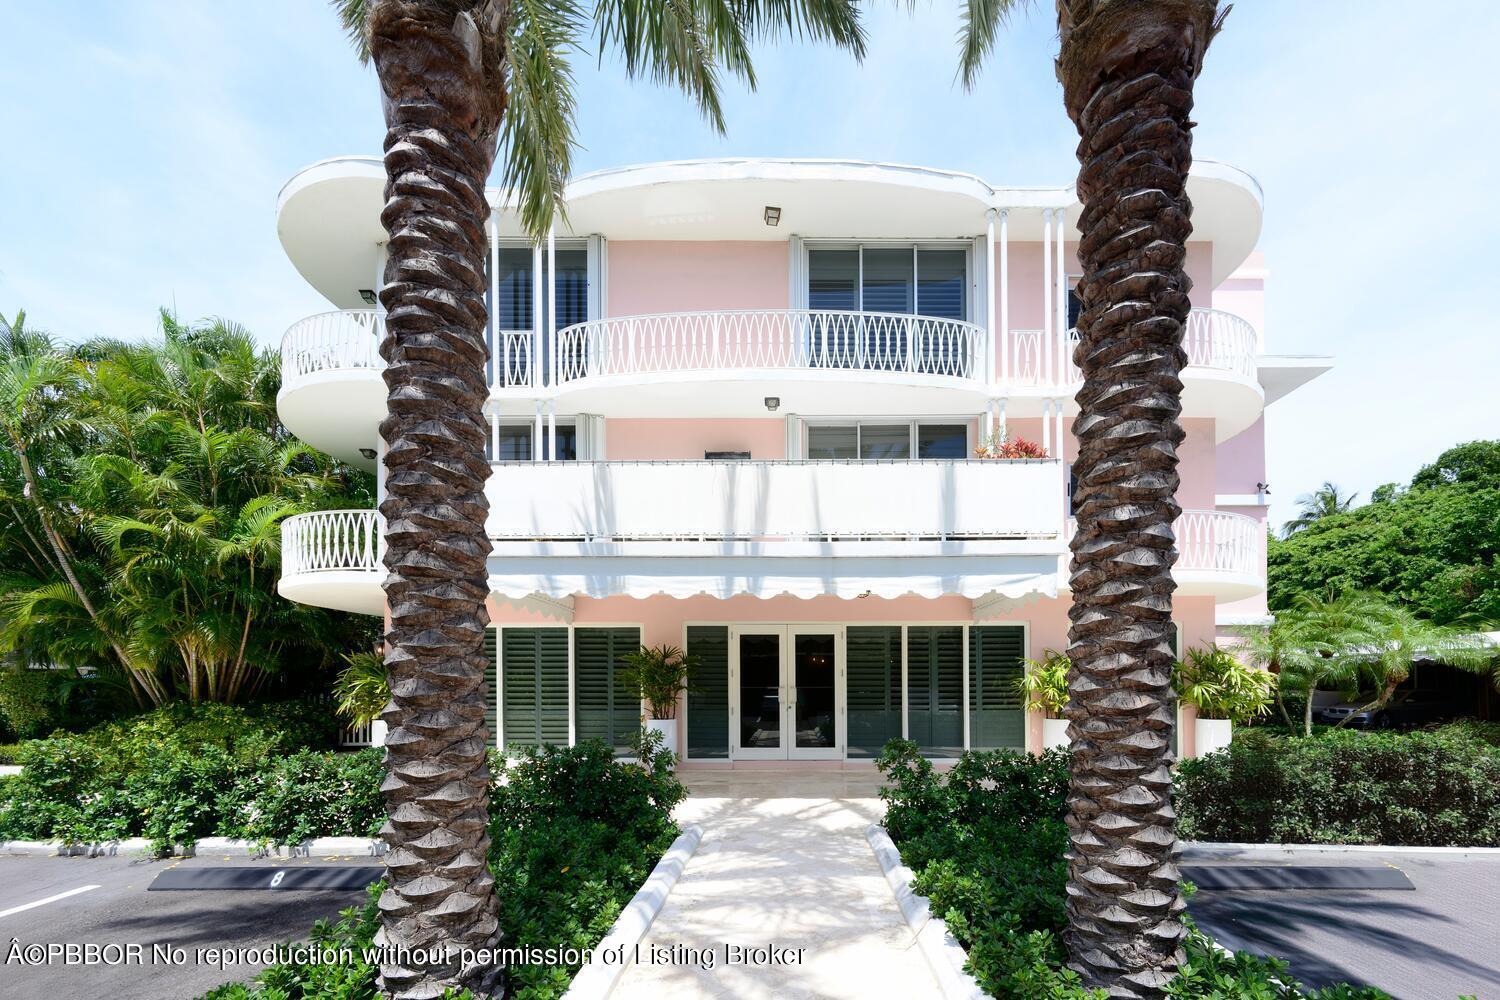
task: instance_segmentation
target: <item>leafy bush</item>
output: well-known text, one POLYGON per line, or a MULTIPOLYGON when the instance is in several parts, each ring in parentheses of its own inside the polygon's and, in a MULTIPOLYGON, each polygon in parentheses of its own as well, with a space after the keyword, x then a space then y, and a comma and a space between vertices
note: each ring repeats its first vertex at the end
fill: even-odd
MULTIPOLYGON (((642 765, 617 761, 611 747, 595 740, 570 748, 551 747, 523 751, 509 762, 496 751, 494 763, 507 777, 492 793, 489 862, 500 898, 500 921, 507 947, 592 947, 599 942, 678 833, 669 812, 686 794, 669 769, 671 761, 658 734, 648 734, 636 750, 642 765)), ((379 922, 377 902, 383 883, 376 883, 364 906, 344 911, 339 922, 314 924, 311 940, 335 948, 349 948, 357 958, 352 964, 282 964, 263 971, 251 983, 223 985, 202 1000, 376 1000, 376 968, 359 957, 372 944, 379 922)), ((576 968, 527 965, 507 968, 507 996, 516 1000, 553 1000, 564 995, 576 968)))
POLYGON ((379 788, 384 777, 383 750, 373 748, 347 753, 332 753, 304 750, 272 761, 270 767, 254 769, 243 774, 228 798, 221 800, 222 814, 217 828, 219 835, 275 843, 294 843, 322 836, 377 836, 386 814, 379 788))
POLYGON ((360 652, 344 656, 346 665, 340 672, 334 684, 333 694, 339 713, 354 726, 367 726, 378 718, 390 700, 390 693, 388 672, 382 657, 373 652, 360 652))
POLYGON ((0 719, 11 732, 22 738, 38 735, 50 729, 58 699, 53 671, 12 666, 0 669, 0 719))
POLYGON ((1276 737, 1254 731, 1241 734, 1226 751, 1182 763, 1178 771, 1176 800, 1180 835, 1187 839, 1229 842, 1500 846, 1500 752, 1459 726, 1434 731, 1393 734, 1332 731, 1313 737, 1276 737))
MULTIPOLYGON (((987 992, 997 997, 1033 1000, 1102 1000, 1104 992, 1086 989, 1078 976, 1066 967, 1061 935, 1066 925, 1067 833, 1063 820, 1068 784, 1068 754, 1054 749, 1038 757, 1007 750, 965 752, 945 777, 936 772, 911 741, 895 740, 887 745, 877 763, 890 785, 880 793, 887 805, 886 827, 914 875, 913 890, 925 896, 968 952, 968 968, 987 992)), ((1230 997, 1327 1000, 1388 1000, 1381 991, 1342 986, 1315 993, 1294 985, 1284 962, 1245 954, 1225 955, 1188 919, 1189 934, 1184 942, 1186 961, 1168 993, 1179 1000, 1217 1000, 1230 997)))
POLYGON ((19 761, 19 754, 25 743, 10 743, 8 744, 0 744, 0 765, 16 765, 19 761))
POLYGON ((1197 707, 1199 719, 1226 720, 1242 725, 1266 713, 1270 706, 1278 675, 1251 666, 1232 653, 1211 644, 1188 649, 1186 659, 1173 664, 1173 686, 1184 701, 1197 707))

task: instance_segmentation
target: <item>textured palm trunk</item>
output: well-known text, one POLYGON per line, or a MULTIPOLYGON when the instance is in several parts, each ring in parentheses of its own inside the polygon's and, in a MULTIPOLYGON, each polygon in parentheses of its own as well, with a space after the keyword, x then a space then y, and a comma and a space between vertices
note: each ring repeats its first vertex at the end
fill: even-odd
POLYGON ((1216 23, 1215 4, 1191 0, 1058 0, 1062 46, 1058 66, 1070 115, 1078 128, 1082 313, 1075 359, 1085 377, 1078 395, 1077 532, 1072 543, 1069 730, 1073 754, 1067 822, 1070 828, 1067 943, 1071 966, 1089 983, 1119 997, 1159 997, 1181 960, 1179 872, 1169 769, 1175 698, 1171 689, 1176 502, 1183 333, 1191 284, 1184 270, 1191 209, 1185 186, 1191 159, 1192 86, 1216 23))
POLYGON ((498 16, 469 3, 379 1, 369 16, 370 47, 382 87, 388 131, 384 148, 388 180, 382 220, 389 234, 382 301, 388 311, 383 352, 389 412, 380 429, 385 441, 386 594, 389 611, 386 658, 392 698, 382 717, 388 724, 385 783, 388 887, 379 902, 383 924, 376 942, 393 950, 380 969, 381 989, 397 998, 437 998, 448 987, 466 987, 484 995, 499 991, 500 970, 484 956, 464 956, 499 944, 497 899, 487 863, 488 769, 483 687, 487 584, 485 423, 485 225, 489 212, 484 192, 503 106, 498 16))

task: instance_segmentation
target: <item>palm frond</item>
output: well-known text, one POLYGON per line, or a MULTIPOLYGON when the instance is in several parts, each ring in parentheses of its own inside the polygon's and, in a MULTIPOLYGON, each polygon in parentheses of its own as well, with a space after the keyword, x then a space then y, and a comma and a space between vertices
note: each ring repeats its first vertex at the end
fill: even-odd
POLYGON ((500 134, 503 162, 501 185, 510 192, 524 227, 537 240, 546 234, 554 219, 565 214, 564 191, 571 168, 575 137, 574 79, 567 53, 578 45, 583 25, 582 13, 572 0, 513 0, 508 21, 508 103, 500 134))
POLYGON ((370 0, 331 0, 342 27, 362 64, 369 64, 370 53, 366 28, 370 6, 370 0))
POLYGON ((965 0, 961 7, 961 24, 958 35, 960 46, 960 64, 958 75, 965 90, 973 88, 985 60, 993 50, 999 32, 1017 10, 1027 6, 1029 0, 965 0))

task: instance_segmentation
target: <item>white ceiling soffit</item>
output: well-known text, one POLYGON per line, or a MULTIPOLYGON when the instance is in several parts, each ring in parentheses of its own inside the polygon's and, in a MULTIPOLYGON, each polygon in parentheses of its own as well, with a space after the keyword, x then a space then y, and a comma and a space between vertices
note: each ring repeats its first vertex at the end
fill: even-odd
POLYGON ((1269 405, 1330 370, 1334 365, 1334 357, 1327 356, 1261 355, 1257 359, 1257 373, 1265 395, 1265 404, 1269 405))
MULTIPOLYGON (((739 158, 656 163, 608 169, 580 176, 568 185, 566 223, 559 226, 559 236, 598 234, 617 240, 720 240, 783 241, 793 234, 809 238, 852 239, 968 238, 983 235, 989 208, 1010 208, 1008 231, 1013 242, 1041 240, 1043 208, 1066 208, 1068 236, 1075 238, 1079 206, 1071 188, 997 188, 974 175, 914 166, 857 161, 739 158), (782 209, 778 227, 764 223, 766 205, 782 209)), ((379 157, 347 156, 325 160, 303 169, 282 187, 277 206, 278 233, 294 267, 340 309, 359 306, 358 290, 373 283, 383 231, 379 220, 385 177, 379 157)), ((1213 282, 1218 284, 1246 259, 1260 234, 1262 198, 1258 183, 1242 170, 1201 159, 1193 167, 1188 190, 1194 204, 1194 239, 1214 242, 1213 282)), ((501 205, 501 237, 521 238, 519 220, 499 190, 491 189, 491 201, 501 205)))

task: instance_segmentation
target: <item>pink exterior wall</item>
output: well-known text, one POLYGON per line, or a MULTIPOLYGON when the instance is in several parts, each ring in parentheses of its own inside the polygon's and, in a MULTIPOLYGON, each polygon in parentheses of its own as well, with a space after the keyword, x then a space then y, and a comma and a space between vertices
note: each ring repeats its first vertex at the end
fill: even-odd
POLYGON ((607 299, 609 316, 730 309, 786 309, 789 305, 788 242, 761 242, 611 241, 607 249, 607 299))
POLYGON ((1216 491, 1220 494, 1253 494, 1257 492, 1257 485, 1266 480, 1264 415, 1244 431, 1219 445, 1217 451, 1216 476, 1216 491))
POLYGON ((702 460, 707 451, 749 451, 753 460, 778 460, 786 458, 786 423, 782 418, 712 419, 641 418, 620 418, 606 420, 605 446, 607 460, 702 460))
POLYGON ((1266 351, 1265 330, 1265 281, 1268 276, 1263 253, 1255 250, 1233 274, 1212 291, 1212 306, 1239 316, 1251 323, 1258 333, 1261 351, 1266 351))

